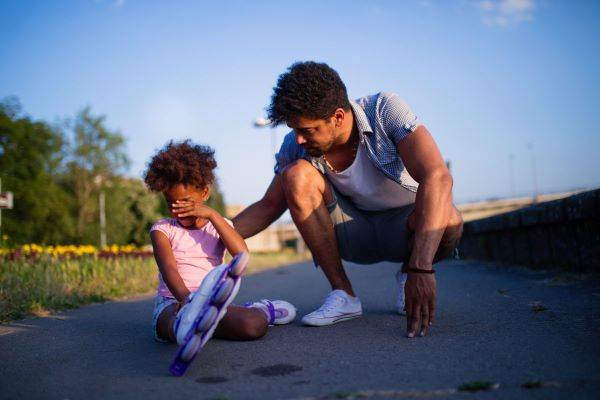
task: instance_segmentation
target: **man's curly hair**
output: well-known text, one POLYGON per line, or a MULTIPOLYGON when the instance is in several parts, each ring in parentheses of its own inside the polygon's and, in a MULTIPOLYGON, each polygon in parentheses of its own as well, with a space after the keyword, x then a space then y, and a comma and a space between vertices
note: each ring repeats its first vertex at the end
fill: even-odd
POLYGON ((297 62, 290 66, 287 71, 279 76, 276 86, 274 87, 270 105, 267 110, 269 118, 274 126, 288 122, 298 117, 302 117, 314 119, 325 119, 333 115, 336 109, 341 108, 348 111, 351 107, 345 86, 337 72, 324 63, 309 62, 297 62))
POLYGON ((189 139, 182 142, 176 143, 171 141, 156 154, 152 157, 144 176, 144 181, 150 190, 158 192, 163 192, 177 184, 190 185, 195 187, 201 189, 213 183, 215 179, 213 171, 216 167, 217 163, 214 158, 214 150, 207 146, 193 144, 189 139))

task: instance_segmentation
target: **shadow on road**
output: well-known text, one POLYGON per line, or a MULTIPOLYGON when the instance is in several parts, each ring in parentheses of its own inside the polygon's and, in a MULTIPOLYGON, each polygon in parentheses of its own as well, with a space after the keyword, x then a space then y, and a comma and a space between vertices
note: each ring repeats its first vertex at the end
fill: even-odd
MULTIPOLYGON (((598 391, 600 351, 596 342, 600 332, 600 289, 597 283, 577 280, 557 281, 549 274, 468 262, 452 262, 438 268, 438 321, 428 338, 410 340, 405 338, 405 319, 393 313, 395 291, 394 274, 398 266, 387 263, 371 266, 348 266, 349 275, 362 302, 365 314, 362 318, 324 328, 303 328, 298 321, 288 326, 271 328, 265 338, 254 342, 211 341, 199 355, 184 378, 170 377, 168 367, 176 349, 174 345, 153 342, 150 329, 152 296, 89 306, 50 317, 26 319, 0 328, 0 353, 4 362, 0 363, 0 398, 190 398, 274 399, 332 395, 339 398, 359 392, 374 398, 397 397, 419 397, 440 389, 438 397, 463 396, 456 388, 465 382, 484 381, 498 384, 504 398, 519 398, 525 396, 521 384, 528 382, 556 382, 560 384, 535 387, 541 397, 570 398, 575 392, 581 399, 598 391), (575 386, 567 382, 583 382, 575 386)), ((237 303, 264 298, 287 299, 299 308, 299 317, 319 306, 329 290, 321 271, 306 263, 245 277, 237 303)))

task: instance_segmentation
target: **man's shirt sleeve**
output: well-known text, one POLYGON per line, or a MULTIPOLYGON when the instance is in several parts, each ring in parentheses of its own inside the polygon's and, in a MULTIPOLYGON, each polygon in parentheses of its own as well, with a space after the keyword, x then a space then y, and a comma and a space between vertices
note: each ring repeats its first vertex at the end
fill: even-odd
POLYGON ((381 120, 384 131, 395 145, 408 135, 416 130, 418 126, 422 124, 411 110, 410 106, 395 93, 381 93, 380 97, 379 116, 381 120))
POLYGON ((275 159, 276 161, 274 169, 275 174, 279 174, 285 167, 300 158, 301 158, 300 149, 301 149, 299 145, 297 145, 295 136, 293 131, 290 131, 284 138, 283 142, 279 150, 275 155, 275 159))

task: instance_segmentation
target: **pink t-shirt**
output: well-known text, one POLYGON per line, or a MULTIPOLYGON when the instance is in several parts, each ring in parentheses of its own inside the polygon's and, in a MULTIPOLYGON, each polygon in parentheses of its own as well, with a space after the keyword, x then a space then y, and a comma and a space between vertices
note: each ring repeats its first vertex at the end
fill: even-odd
MULTIPOLYGON (((225 248, 216 229, 210 221, 203 227, 199 229, 185 229, 173 218, 165 218, 155 223, 150 230, 163 232, 169 240, 177 265, 178 271, 183 280, 186 287, 192 292, 198 289, 202 281, 211 269, 221 264, 224 256, 225 248)), ((159 271, 159 284, 157 290, 158 295, 168 297, 174 297, 168 288, 159 271)), ((231 221, 225 220, 231 225, 231 221)))

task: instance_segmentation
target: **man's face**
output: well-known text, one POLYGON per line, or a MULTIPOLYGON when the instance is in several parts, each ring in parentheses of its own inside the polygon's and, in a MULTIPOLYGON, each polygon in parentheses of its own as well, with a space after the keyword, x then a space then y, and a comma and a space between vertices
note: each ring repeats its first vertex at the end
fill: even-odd
POLYGON ((333 117, 326 119, 311 119, 302 117, 298 117, 292 121, 289 121, 287 125, 294 131, 297 143, 305 149, 309 155, 316 157, 320 156, 331 148, 336 138, 337 134, 335 126, 335 118, 333 117))

